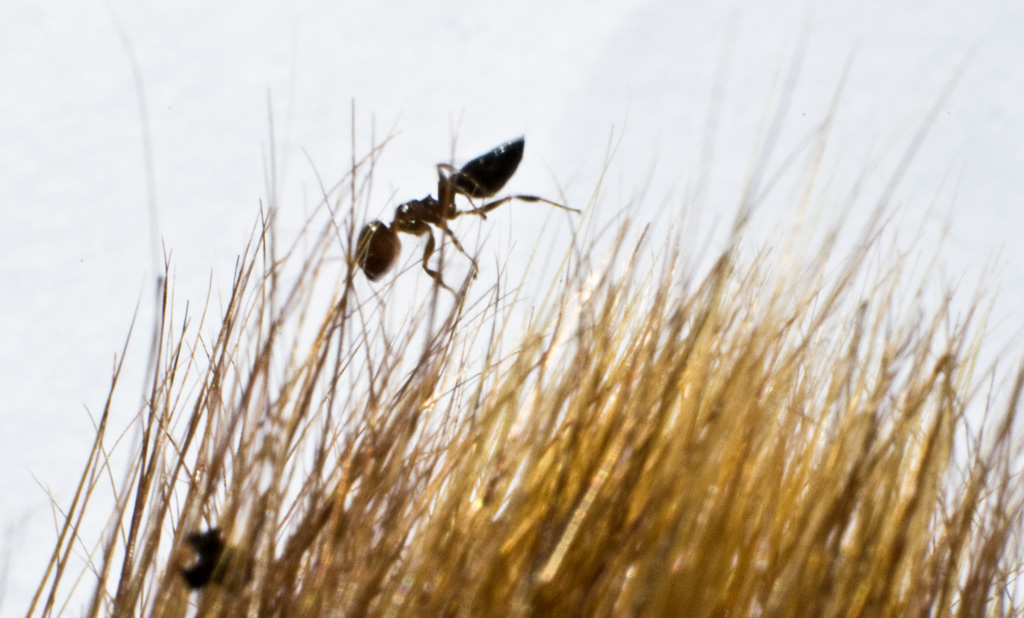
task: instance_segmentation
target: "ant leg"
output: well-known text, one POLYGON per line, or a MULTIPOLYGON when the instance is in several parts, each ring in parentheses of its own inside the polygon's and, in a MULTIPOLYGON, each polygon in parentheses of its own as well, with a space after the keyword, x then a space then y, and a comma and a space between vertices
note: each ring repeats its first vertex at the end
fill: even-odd
POLYGON ((428 229, 427 236, 427 242, 422 261, 422 265, 427 274, 435 280, 439 286, 455 294, 454 290, 445 284, 439 272, 431 269, 428 265, 428 261, 435 249, 435 241, 433 236, 428 229))
MULTIPOLYGON (((456 178, 461 174, 460 170, 449 164, 442 163, 437 165, 439 179, 438 184, 438 196, 440 202, 444 203, 446 196, 453 201, 456 191, 455 186, 456 178), (442 173, 443 171, 448 172, 447 177, 442 173)), ((483 211, 477 208, 472 199, 469 199, 472 210, 468 211, 478 215, 486 221, 487 218, 483 211)))
POLYGON ((478 270, 478 265, 474 257, 467 253, 450 228, 442 221, 439 226, 451 239, 456 248, 466 256, 471 261, 473 269, 473 278, 476 278, 478 270))
POLYGON ((508 202, 513 200, 517 200, 529 202, 542 202, 570 212, 580 213, 581 211, 577 209, 568 207, 546 199, 537 196, 527 195, 511 195, 491 202, 473 210, 463 211, 459 211, 452 218, 465 214, 478 214, 487 213, 508 202))
POLYGON ((400 221, 396 220, 392 225, 393 229, 418 236, 426 236, 427 241, 422 260, 422 266, 428 275, 436 281, 438 285, 450 291, 454 294, 454 290, 445 284, 439 272, 430 268, 428 264, 430 258, 434 252, 435 248, 435 240, 431 228, 426 222, 419 220, 408 221, 410 220, 400 221))

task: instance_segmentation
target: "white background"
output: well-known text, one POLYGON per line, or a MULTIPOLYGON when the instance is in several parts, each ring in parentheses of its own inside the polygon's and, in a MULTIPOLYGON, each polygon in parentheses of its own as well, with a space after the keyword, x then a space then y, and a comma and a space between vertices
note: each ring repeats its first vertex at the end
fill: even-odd
MULTIPOLYGON (((371 126, 379 138, 397 130, 375 174, 376 217, 384 218, 397 202, 428 194, 437 182, 433 164, 449 160, 457 128, 457 163, 521 134, 528 136, 525 159, 508 190, 551 196, 584 207, 597 182, 610 140, 623 139, 592 217, 609 221, 628 203, 631 217, 680 223, 694 187, 705 179, 708 192, 687 218, 706 226, 730 219, 757 147, 795 58, 802 62, 779 144, 784 155, 824 117, 847 64, 850 68, 822 169, 834 189, 814 202, 824 211, 840 211, 845 193, 861 174, 868 186, 881 186, 894 171, 899 155, 963 63, 967 68, 942 108, 891 205, 904 221, 952 227, 943 251, 943 273, 972 282, 994 262, 997 297, 992 328, 1003 343, 1018 332, 1023 279, 1021 198, 1024 193, 1024 3, 1007 1, 814 1, 514 2, 166 2, 0 1, 0 436, 0 548, 8 561, 2 616, 22 614, 55 536, 48 489, 62 507, 68 504, 91 439, 91 420, 102 410, 113 365, 138 305, 142 343, 151 329, 153 267, 139 103, 121 27, 137 58, 151 129, 160 238, 172 255, 177 302, 203 303, 211 280, 215 299, 228 288, 231 269, 267 196, 264 165, 269 148, 268 98, 273 102, 283 230, 295 229, 319 196, 311 161, 328 185, 341 178, 348 164, 352 100, 361 150, 368 148, 371 126), (702 144, 714 117, 718 124, 710 152, 702 144)), ((548 214, 539 205, 517 204, 457 228, 486 264, 507 254, 525 256, 548 214)), ((145 345, 132 347, 113 426, 125 427, 138 405, 145 345)), ((565 239, 568 219, 552 217, 545 238, 565 239)), ((401 276, 398 286, 426 288, 416 269, 401 276)), ((402 261, 415 260, 409 240, 402 261)))

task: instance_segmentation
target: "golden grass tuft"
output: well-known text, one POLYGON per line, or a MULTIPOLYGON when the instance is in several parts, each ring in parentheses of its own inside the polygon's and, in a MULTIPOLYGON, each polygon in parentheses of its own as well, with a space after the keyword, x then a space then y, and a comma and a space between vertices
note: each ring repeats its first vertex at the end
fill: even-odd
MULTIPOLYGON (((571 256, 545 304, 536 307, 524 329, 514 333, 510 295, 478 279, 475 304, 440 291, 412 310, 388 308, 394 285, 371 289, 352 266, 328 258, 352 247, 357 216, 334 217, 342 198, 326 197, 301 238, 284 256, 274 255, 270 220, 262 221, 237 265, 230 297, 218 318, 175 317, 166 282, 153 378, 126 484, 119 487, 111 526, 99 541, 80 524, 104 472, 110 405, 103 413, 92 454, 29 615, 64 613, 78 574, 68 574, 76 543, 96 548, 80 586, 90 592, 87 616, 984 616, 1020 614, 1014 599, 1022 502, 1014 428, 1022 377, 987 405, 974 400, 984 377, 974 367, 980 345, 972 315, 954 316, 951 294, 940 303, 904 302, 899 258, 874 278, 865 265, 879 235, 870 231, 848 256, 774 257, 768 252, 740 258, 739 235, 702 275, 671 242, 661 249, 660 268, 650 271, 647 236, 634 241, 625 226, 604 266, 594 266, 586 250, 571 256), (192 593, 179 572, 190 560, 187 535, 218 525, 230 544, 221 580, 192 593), (986 413, 981 429, 967 430, 971 406, 986 413)), ((358 204, 368 165, 362 164, 341 184, 358 204)))

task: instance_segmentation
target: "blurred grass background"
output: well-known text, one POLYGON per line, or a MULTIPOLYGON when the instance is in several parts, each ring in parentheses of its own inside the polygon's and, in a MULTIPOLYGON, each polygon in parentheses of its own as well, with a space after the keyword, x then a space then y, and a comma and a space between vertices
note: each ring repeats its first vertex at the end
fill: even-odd
POLYGON ((835 230, 812 243, 751 250, 742 243, 749 214, 742 205, 728 246, 701 266, 675 231, 661 239, 623 219, 610 249, 576 236, 543 299, 523 299, 505 280, 468 282, 458 296, 435 288, 412 305, 395 305, 396 289, 421 271, 370 289, 351 260, 332 260, 339 247, 351 257, 376 149, 325 195, 298 241, 283 250, 275 242, 273 209, 261 219, 239 260, 224 309, 177 314, 168 275, 152 358, 154 370, 132 444, 103 412, 77 495, 62 511, 57 545, 28 615, 210 616, 1019 616, 1015 583, 1020 567, 1020 441, 1015 426, 1024 373, 1003 381, 976 365, 984 334, 984 298, 975 298, 966 314, 953 308, 954 290, 937 289, 927 274, 908 281, 913 253, 887 250, 884 219, 876 216, 851 249, 836 255, 835 230), (228 548, 217 556, 214 580, 193 593, 180 573, 196 559, 187 537, 217 527, 228 548), (102 535, 81 525, 96 496, 109 483, 117 504, 102 535), (114 443, 131 463, 125 476, 107 466, 114 443), (510 315, 524 301, 533 309, 521 329, 510 315))

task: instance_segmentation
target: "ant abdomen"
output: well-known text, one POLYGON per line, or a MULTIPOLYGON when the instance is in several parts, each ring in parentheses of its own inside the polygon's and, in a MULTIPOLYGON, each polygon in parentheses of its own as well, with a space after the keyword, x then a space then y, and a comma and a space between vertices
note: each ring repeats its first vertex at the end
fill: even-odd
POLYGON ((381 221, 377 220, 366 225, 360 232, 357 243, 357 263, 371 281, 376 281, 390 270, 397 260, 401 249, 401 244, 396 232, 391 229, 381 221))
POLYGON ((505 143, 470 161, 453 175, 455 191, 471 198, 488 198, 498 193, 515 173, 522 159, 524 150, 524 138, 520 137, 505 143))

